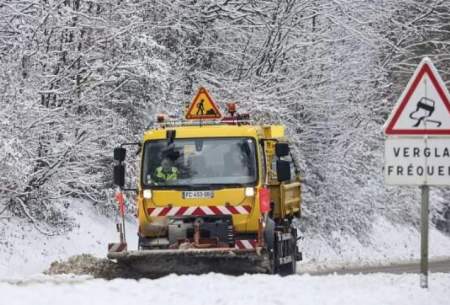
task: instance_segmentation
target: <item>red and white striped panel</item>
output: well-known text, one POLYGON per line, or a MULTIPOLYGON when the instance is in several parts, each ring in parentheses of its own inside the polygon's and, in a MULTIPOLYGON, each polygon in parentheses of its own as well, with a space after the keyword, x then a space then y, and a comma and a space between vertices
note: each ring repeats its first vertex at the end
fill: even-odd
POLYGON ((127 251, 127 243, 109 243, 108 246, 108 252, 118 252, 127 251))
POLYGON ((148 212, 149 216, 153 217, 160 216, 196 216, 219 215, 246 215, 250 214, 251 210, 251 206, 198 206, 196 207, 164 207, 148 208, 148 212))
POLYGON ((257 245, 257 240, 236 240, 235 243, 235 248, 240 249, 255 249, 257 245))

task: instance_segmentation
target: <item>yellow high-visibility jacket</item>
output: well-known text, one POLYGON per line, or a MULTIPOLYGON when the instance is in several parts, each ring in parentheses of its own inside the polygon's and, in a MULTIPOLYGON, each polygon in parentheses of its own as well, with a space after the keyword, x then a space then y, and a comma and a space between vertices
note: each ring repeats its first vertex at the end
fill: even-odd
POLYGON ((171 167, 171 169, 169 173, 164 172, 162 166, 159 166, 156 170, 155 176, 163 181, 174 180, 176 180, 178 177, 178 169, 175 167, 171 167))

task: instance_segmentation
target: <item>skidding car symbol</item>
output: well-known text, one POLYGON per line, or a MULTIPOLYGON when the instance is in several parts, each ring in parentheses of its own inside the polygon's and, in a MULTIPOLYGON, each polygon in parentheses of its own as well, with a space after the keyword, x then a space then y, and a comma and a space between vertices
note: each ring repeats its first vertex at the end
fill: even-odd
POLYGON ((412 119, 418 121, 411 127, 419 127, 422 122, 427 123, 431 123, 436 124, 436 127, 440 127, 442 123, 442 122, 434 120, 432 120, 428 119, 431 117, 435 110, 435 101, 431 99, 424 97, 422 97, 418 102, 416 106, 416 110, 410 113, 409 117, 412 119))

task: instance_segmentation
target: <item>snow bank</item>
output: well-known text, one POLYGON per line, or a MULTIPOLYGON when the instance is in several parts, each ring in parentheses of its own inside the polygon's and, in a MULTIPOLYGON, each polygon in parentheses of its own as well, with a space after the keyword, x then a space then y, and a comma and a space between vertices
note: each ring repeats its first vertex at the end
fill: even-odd
MULTIPOLYGON (((379 216, 374 223, 368 239, 362 243, 355 237, 340 234, 340 232, 335 232, 326 238, 316 235, 306 235, 301 247, 304 254, 304 261, 302 264, 310 266, 312 265, 326 267, 352 265, 370 265, 385 264, 389 262, 408 261, 420 258, 420 231, 410 226, 393 224, 379 216)), ((430 225, 429 258, 450 257, 450 238, 434 228, 430 225)))
MULTIPOLYGON (((48 269, 52 261, 66 259, 73 255, 78 255, 84 253, 88 253, 98 257, 105 257, 107 252, 107 243, 118 240, 118 234, 116 230, 114 218, 110 219, 100 214, 89 204, 83 201, 73 201, 68 210, 68 215, 74 219, 77 226, 72 231, 62 235, 52 237, 43 235, 35 230, 32 225, 23 220, 12 219, 8 222, 4 222, 0 223, 0 237, 3 245, 0 248, 0 278, 10 278, 38 273, 48 269)), ((137 224, 130 221, 127 225, 127 240, 131 248, 137 248, 137 224)))
POLYGON ((209 274, 201 276, 177 276, 173 275, 156 280, 127 280, 119 279, 111 281, 99 280, 71 279, 66 277, 54 278, 49 281, 40 280, 24 281, 13 283, 0 282, 0 291, 4 304, 13 305, 31 304, 36 305, 72 305, 87 304, 103 305, 152 303, 150 304, 179 305, 245 304, 249 305, 278 304, 300 304, 305 305, 330 304, 337 305, 354 304, 377 305, 381 304, 436 305, 447 304, 450 287, 450 274, 432 274, 430 278, 430 289, 419 289, 419 275, 394 275, 390 274, 310 276, 309 275, 284 277, 261 275, 246 275, 239 277, 234 277, 216 274, 209 274))

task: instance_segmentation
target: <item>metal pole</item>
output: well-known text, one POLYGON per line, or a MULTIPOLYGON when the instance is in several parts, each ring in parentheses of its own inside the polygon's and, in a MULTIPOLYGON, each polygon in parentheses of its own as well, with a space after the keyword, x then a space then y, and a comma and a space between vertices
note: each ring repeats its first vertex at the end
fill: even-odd
POLYGON ((125 216, 123 213, 122 218, 122 228, 123 240, 120 242, 126 243, 126 238, 125 223, 125 216))
POLYGON ((428 288, 428 239, 429 235, 428 231, 429 227, 429 185, 422 185, 421 188, 421 254, 420 277, 420 284, 421 288, 428 288))

